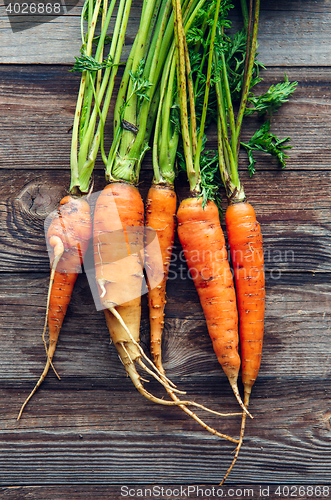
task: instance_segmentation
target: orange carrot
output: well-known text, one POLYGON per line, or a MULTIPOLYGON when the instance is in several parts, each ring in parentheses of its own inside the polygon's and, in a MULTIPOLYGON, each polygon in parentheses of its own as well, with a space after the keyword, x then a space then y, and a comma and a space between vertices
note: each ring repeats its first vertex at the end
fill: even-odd
POLYGON ((238 315, 236 305, 236 298, 232 276, 228 260, 223 232, 220 225, 218 209, 214 202, 210 201, 202 209, 202 198, 192 198, 183 200, 177 212, 178 224, 178 235, 183 248, 185 257, 200 299, 206 320, 207 326, 213 345, 214 350, 219 362, 228 378, 235 395, 242 408, 245 409, 240 397, 237 384, 240 365, 240 358, 238 352, 238 315))
POLYGON ((51 271, 43 336, 47 357, 45 368, 36 385, 22 406, 17 419, 19 420, 26 405, 46 377, 52 362, 61 328, 78 274, 81 270, 82 262, 88 246, 92 229, 89 203, 83 198, 78 198, 67 196, 61 200, 60 205, 51 223, 47 233, 47 239, 51 254, 51 271), (45 339, 47 324, 49 332, 49 343, 48 348, 45 339))
MULTIPOLYGON (((149 245, 146 243, 145 261, 148 274, 148 283, 149 287, 148 294, 149 310, 151 333, 150 347, 154 362, 160 371, 163 370, 161 358, 161 340, 164 323, 164 312, 166 301, 166 285, 173 247, 175 232, 175 222, 177 203, 177 198, 173 186, 169 184, 153 184, 148 192, 146 210, 146 228, 156 232, 161 253, 162 263, 162 269, 157 264, 157 256, 148 252, 149 245), (151 282, 158 283, 155 287, 151 286, 151 282)), ((153 232, 151 233, 147 232, 147 238, 153 236, 153 232)))
MULTIPOLYGON (((152 245, 145 245, 145 263, 147 271, 148 280, 148 296, 150 320, 151 343, 151 352, 155 366, 164 377, 165 373, 162 362, 161 343, 164 324, 164 312, 166 301, 166 284, 174 241, 175 229, 176 199, 176 195, 172 184, 165 183, 163 184, 153 184, 149 191, 147 198, 146 216, 147 242, 153 238, 153 234, 157 233, 159 247, 155 246, 155 251, 149 247, 152 245), (162 258, 161 264, 159 258, 160 251, 162 258)), ((171 388, 165 387, 168 393, 179 405, 181 409, 196 421, 209 432, 221 438, 229 439, 229 436, 219 432, 213 428, 209 426, 193 412, 183 404, 179 404, 180 400, 171 388)))
MULTIPOLYGON (((264 265, 263 244, 261 230, 253 208, 247 201, 241 201, 229 204, 226 214, 226 224, 235 280, 239 317, 240 348, 242 364, 242 380, 244 387, 244 405, 248 407, 252 388, 257 378, 261 362, 264 328, 265 302, 265 282, 264 265)), ((243 442, 246 422, 246 413, 243 411, 239 443, 237 447, 233 461, 221 484, 226 480, 236 461, 243 442)))
POLYGON ((245 405, 248 405, 252 387, 257 377, 260 367, 262 352, 265 306, 265 282, 264 267, 263 244, 260 226, 256 219, 255 211, 248 202, 240 202, 229 205, 226 214, 226 224, 234 272, 239 315, 239 324, 240 346, 242 365, 242 378, 244 389, 245 405))

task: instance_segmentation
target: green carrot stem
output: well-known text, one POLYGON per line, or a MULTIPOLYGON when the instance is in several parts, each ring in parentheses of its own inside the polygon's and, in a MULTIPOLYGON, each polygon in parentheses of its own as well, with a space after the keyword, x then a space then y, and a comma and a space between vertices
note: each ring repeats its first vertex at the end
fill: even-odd
POLYGON ((231 139, 231 145, 234 156, 237 154, 237 145, 235 140, 236 134, 236 127, 235 118, 232 101, 230 88, 227 74, 225 57, 224 52, 221 53, 222 69, 222 77, 227 104, 228 115, 229 119, 229 123, 231 139))
POLYGON ((171 119, 170 114, 174 99, 174 92, 176 68, 176 62, 174 56, 174 50, 171 50, 168 57, 159 87, 160 87, 159 105, 155 125, 153 144, 153 167, 154 175, 153 182, 157 184, 165 182, 173 184, 175 176, 174 167, 179 137, 177 126, 172 133, 171 119))
MULTIPOLYGON (((83 148, 83 139, 88 134, 86 142, 90 145, 93 137, 96 119, 93 123, 93 127, 89 130, 88 129, 92 107, 93 93, 91 86, 87 82, 84 99, 84 126, 80 128, 79 137, 81 148, 83 148)), ((108 0, 104 0, 103 3, 102 18, 101 33, 96 51, 95 58, 98 62, 102 62, 104 46, 104 42, 107 30, 115 4, 114 0, 108 11, 108 0)), ((97 80, 95 91, 99 94, 102 76, 102 72, 101 70, 97 72, 97 76, 91 73, 87 73, 89 81, 93 84, 97 80)))
MULTIPOLYGON (((100 105, 108 84, 108 90, 109 88, 109 77, 112 72, 112 77, 110 81, 111 90, 109 90, 112 94, 112 85, 118 68, 115 65, 119 63, 119 58, 121 54, 124 41, 124 38, 121 33, 121 29, 125 33, 126 28, 125 21, 127 22, 127 19, 131 5, 131 0, 127 8, 127 0, 121 0, 118 8, 118 12, 114 29, 111 46, 109 51, 108 60, 113 62, 113 64, 105 69, 103 80, 99 93, 99 102, 96 101, 93 112, 88 122, 87 121, 88 126, 83 139, 80 144, 79 159, 79 164, 81 168, 84 166, 93 135, 95 125, 99 111, 98 109, 100 105)), ((106 34, 107 23, 102 31, 96 53, 96 57, 97 61, 100 56, 106 34)), ((107 17, 108 25, 115 5, 115 0, 112 0, 107 17)), ((104 122, 108 112, 109 104, 107 99, 103 105, 104 113, 103 111, 104 122)))
MULTIPOLYGON (((83 70, 77 103, 73 131, 71 155, 71 168, 72 174, 70 190, 74 192, 78 191, 83 193, 88 191, 90 179, 99 147, 101 142, 102 155, 105 159, 105 154, 103 150, 103 130, 110 103, 125 36, 131 5, 131 0, 120 0, 110 49, 108 57, 109 64, 106 68, 102 78, 98 75, 89 73, 83 70), (86 107, 81 139, 78 153, 78 131, 83 103, 86 107), (91 113, 92 96, 94 99, 94 107, 91 113), (96 120, 99 115, 99 122, 95 132, 96 120), (95 81, 98 82, 95 88, 95 81), (102 111, 101 104, 103 100, 102 111)), ((117 0, 113 0, 108 8, 107 0, 103 6, 101 33, 99 39, 95 57, 97 61, 102 61, 104 44, 107 30, 117 0)), ((101 0, 97 0, 93 13, 91 22, 89 23, 86 46, 84 53, 90 57, 95 28, 101 0)), ((89 20, 91 17, 91 0, 89 4, 89 20)), ((86 10, 84 6, 82 18, 86 10)))
MULTIPOLYGON (((79 185, 79 177, 78 154, 78 132, 84 96, 87 77, 87 72, 83 71, 80 84, 76 106, 74 121, 73 126, 70 161, 71 165, 71 183, 70 190, 79 185)), ((95 7, 92 15, 91 11, 92 7, 90 0, 87 0, 89 9, 89 21, 86 46, 86 53, 91 54, 93 40, 98 14, 101 0, 96 1, 95 7)))
POLYGON ((243 91, 236 124, 236 134, 235 138, 236 144, 239 144, 239 139, 245 110, 250 89, 251 82, 254 63, 257 45, 257 39, 259 18, 260 0, 256 0, 255 5, 255 10, 253 28, 252 38, 251 45, 251 49, 249 54, 248 65, 247 69, 246 76, 244 83, 243 91))
POLYGON ((246 31, 248 30, 249 20, 249 16, 247 6, 247 1, 245 0, 240 0, 242 12, 243 17, 244 25, 246 31))
POLYGON ((202 149, 203 139, 206 119, 209 94, 211 82, 212 67, 213 55, 215 40, 216 30, 219 13, 221 0, 217 0, 215 10, 214 19, 211 32, 209 47, 209 51, 207 71, 206 80, 206 87, 204 97, 203 107, 200 125, 200 130, 198 140, 198 145, 196 154, 195 163, 196 164, 200 161, 200 157, 202 149))
POLYGON ((174 20, 174 26, 177 60, 177 72, 178 92, 180 108, 181 126, 181 132, 188 178, 191 192, 199 192, 200 175, 195 171, 191 145, 191 137, 189 128, 189 124, 187 102, 186 69, 186 64, 184 44, 184 32, 182 22, 180 0, 173 0, 174 20))
MULTIPOLYGON (((131 82, 127 83, 134 71, 134 64, 137 58, 135 53, 131 62, 132 66, 130 71, 125 70, 123 90, 118 97, 115 110, 117 119, 116 126, 121 128, 120 133, 114 135, 120 144, 113 144, 111 150, 106 167, 106 176, 126 180, 130 182, 137 182, 137 176, 136 168, 141 162, 143 153, 146 149, 145 141, 147 122, 150 117, 150 108, 157 85, 160 73, 167 55, 173 32, 173 27, 171 21, 171 0, 163 0, 153 39, 152 39, 149 50, 146 63, 149 68, 149 73, 148 78, 149 88, 146 93, 146 97, 141 104, 138 118, 137 113, 137 106, 131 101, 124 101, 126 89, 126 95, 130 94, 132 87, 131 82), (122 127, 121 106, 125 103, 125 111, 123 117, 129 124, 133 124, 139 130, 135 133, 126 130, 122 127), (129 108, 130 112, 126 112, 129 108)), ((139 28, 136 45, 137 49, 140 43, 140 28, 139 28)), ((140 20, 143 25, 146 22, 145 17, 140 20)), ((144 25, 144 31, 146 37, 148 33, 144 25)), ((134 100, 137 105, 136 98, 134 100)))

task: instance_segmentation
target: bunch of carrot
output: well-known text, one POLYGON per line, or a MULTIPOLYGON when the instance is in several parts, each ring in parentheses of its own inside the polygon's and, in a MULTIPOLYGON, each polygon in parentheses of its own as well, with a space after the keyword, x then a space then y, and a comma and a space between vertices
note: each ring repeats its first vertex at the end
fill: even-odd
MULTIPOLYGON (((76 279, 92 235, 96 282, 110 335, 125 369, 138 391, 148 399, 159 404, 179 406, 208 431, 237 444, 235 457, 223 480, 228 476, 238 456, 243 440, 250 395, 260 367, 263 340, 265 297, 262 237, 253 207, 247 202, 238 174, 238 156, 243 116, 257 105, 251 94, 254 73, 258 68, 255 60, 260 1, 241 2, 245 24, 245 57, 239 109, 235 117, 226 49, 228 40, 223 31, 229 24, 228 13, 232 6, 229 0, 155 0, 143 3, 140 26, 125 67, 115 105, 113 139, 108 155, 103 146, 104 127, 113 91, 132 0, 120 0, 108 56, 104 59, 104 41, 116 1, 86 0, 81 17, 88 19, 88 29, 85 36, 82 23, 82 56, 76 60, 75 69, 82 72, 72 136, 70 195, 63 199, 47 233, 51 259, 51 272, 43 337, 47 356, 46 366, 35 387, 21 408, 19 419, 26 404, 45 378, 52 363, 58 337, 76 279), (178 235, 198 293, 215 353, 228 379, 243 413, 239 441, 208 426, 187 406, 191 405, 224 416, 197 403, 180 399, 177 393, 182 394, 166 376, 162 363, 161 344, 166 302, 166 284, 178 217, 178 235), (219 169, 229 204, 225 218, 234 275, 233 279, 215 197, 219 186, 208 183, 202 169, 206 124, 209 118, 211 92, 215 95, 219 169), (152 361, 144 352, 139 342, 142 285, 145 267, 147 276, 152 361), (91 188, 91 177, 98 150, 104 163, 107 184, 97 199, 92 227, 89 205, 85 198, 91 188), (154 176, 147 198, 146 211, 138 188, 140 167, 150 143, 152 148, 154 176), (174 186, 176 162, 180 149, 183 154, 191 195, 182 201, 178 209, 174 186), (164 386, 171 399, 162 399, 146 391, 136 367, 137 363, 164 386), (94 57, 91 49, 101 5, 101 31, 94 57), (244 402, 239 394, 238 381, 240 366, 244 388, 244 402), (192 53, 199 56, 196 73, 192 66, 192 53), (48 324, 49 346, 44 338, 48 324), (199 36, 187 41, 194 30, 199 36)), ((286 146, 281 142, 271 150, 280 158, 286 146)), ((251 142, 245 149, 255 150, 251 142)))
MULTIPOLYGON (((174 393, 179 392, 166 376, 162 367, 160 350, 165 300, 165 284, 173 242, 175 225, 176 198, 173 187, 174 175, 173 166, 177 149, 178 131, 166 136, 164 143, 166 147, 170 139, 171 151, 170 156, 163 150, 165 168, 155 170, 158 177, 148 194, 146 213, 146 229, 143 203, 137 187, 141 164, 148 146, 153 124, 156 118, 156 129, 160 130, 161 109, 167 113, 173 98, 176 66, 174 35, 174 21, 171 0, 144 3, 141 15, 141 23, 125 68, 115 106, 113 140, 107 157, 103 155, 108 184, 98 198, 95 209, 93 228, 93 236, 96 276, 100 298, 105 313, 110 335, 125 369, 139 392, 152 401, 164 405, 178 405, 210 432, 234 442, 238 441, 220 433, 208 426, 190 410, 185 405, 191 405, 219 414, 195 402, 181 400, 174 393), (154 363, 147 357, 139 343, 139 335, 141 308, 141 294, 144 266, 148 277, 151 327, 151 351, 154 363), (146 372, 153 376, 165 387, 173 400, 160 399, 145 390, 135 366, 136 362, 146 372), (159 245, 153 247, 152 239, 153 230, 157 233, 159 245), (170 84, 165 98, 164 85, 170 84), (166 105, 162 108, 165 99, 166 105)), ((186 6, 187 24, 191 24, 205 0, 195 1, 186 6)))

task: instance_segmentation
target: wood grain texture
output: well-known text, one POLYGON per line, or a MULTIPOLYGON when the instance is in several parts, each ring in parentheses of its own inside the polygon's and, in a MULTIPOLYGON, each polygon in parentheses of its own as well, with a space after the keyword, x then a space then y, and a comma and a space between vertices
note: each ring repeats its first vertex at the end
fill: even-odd
MULTIPOLYGON (((21 422, 15 422, 19 409, 43 369, 45 357, 42 335, 49 275, 49 263, 44 240, 44 220, 56 206, 69 185, 70 134, 80 76, 69 72, 74 57, 79 51, 79 4, 66 16, 24 32, 12 34, 2 4, 0 10, 0 66, 0 420, 0 500, 118 500, 124 497, 121 485, 135 488, 126 498, 162 499, 187 498, 172 491, 176 486, 201 485, 204 489, 189 496, 195 500, 216 498, 207 489, 217 486, 232 459, 233 445, 208 434, 179 409, 154 405, 139 395, 126 375, 110 340, 102 310, 97 312, 85 273, 79 275, 53 360, 61 378, 59 382, 52 371, 27 407, 21 422), (170 487, 168 496, 150 495, 147 489, 153 486, 170 487)), ((238 463, 224 488, 223 498, 281 500, 296 497, 303 499, 331 498, 331 416, 330 405, 331 353, 330 341, 331 317, 331 149, 330 145, 331 65, 331 0, 265 0, 262 5, 259 56, 267 65, 260 93, 283 78, 285 69, 290 80, 299 82, 294 96, 273 118, 272 130, 282 137, 291 136, 292 144, 286 170, 280 170, 274 161, 262 154, 257 156, 257 174, 249 179, 245 154, 241 152, 241 175, 247 196, 256 209, 264 237, 267 297, 264 351, 260 374, 252 392, 251 410, 255 418, 248 421, 245 442, 238 463), (306 488, 327 485, 327 496, 306 488), (291 486, 289 490, 277 490, 278 485, 291 486)), ((164 365, 169 377, 192 398, 215 409, 237 412, 238 406, 214 354, 196 292, 176 238, 167 291, 166 323, 163 341, 164 365)), ((198 412, 211 426, 237 437, 241 418, 223 418, 198 412)), ((141 345, 149 353, 147 299, 142 297, 141 345)), ((151 157, 148 153, 143 166, 140 189, 145 198, 151 179, 151 157)), ((132 42, 141 3, 136 0, 126 45, 132 42)), ((260 122, 254 118, 246 119, 242 139, 246 142, 260 122)), ((95 179, 95 192, 104 187, 103 164, 98 158, 95 179)), ((111 142, 113 103, 106 127, 106 149, 111 142)), ((176 185, 180 200, 187 194, 187 183, 181 178, 176 185)), ((162 397, 167 395, 152 379, 147 389, 162 397)), ((209 147, 216 148, 215 128, 208 130, 209 147)))
MULTIPOLYGON (((11 277, 11 290, 7 290, 7 277, 1 276, 1 400, 4 430, 1 446, 0 473, 1 483, 14 485, 67 484, 140 484, 163 483, 185 484, 206 482, 216 484, 230 459, 233 446, 208 435, 178 409, 171 409, 151 404, 139 395, 125 375, 114 348, 110 345, 103 314, 94 310, 85 275, 80 276, 61 334, 54 362, 62 378, 59 382, 52 372, 28 406, 19 424, 15 419, 18 409, 40 374, 45 358, 41 337, 47 277, 28 274, 11 277)), ((330 379, 330 349, 329 345, 331 310, 329 277, 322 274, 303 278, 298 274, 284 274, 280 280, 268 279, 264 354, 260 374, 253 391, 251 410, 255 418, 249 421, 245 443, 238 465, 231 478, 234 484, 257 483, 261 482, 260 469, 267 484, 278 484, 285 480, 291 484, 329 483, 331 466, 327 443, 331 436, 328 386, 330 379)), ((178 280, 169 283, 165 333, 163 343, 164 365, 169 377, 191 397, 221 411, 236 411, 236 404, 226 379, 215 359, 192 280, 178 280)), ((206 417, 210 425, 237 436, 239 423, 236 417, 220 419, 212 415, 206 417)), ((147 352, 149 332, 146 301, 144 297, 141 330, 141 342, 147 352)), ((147 387, 161 397, 162 390, 152 380, 147 387)))
MULTIPOLYGON (((261 5, 261 16, 259 28, 259 51, 261 60, 268 66, 280 65, 288 67, 297 66, 329 66, 331 62, 331 54, 329 48, 331 44, 331 33, 329 28, 331 21, 331 1, 280 0, 276 2, 268 0, 261 5)), ((3 49, 0 56, 0 63, 31 64, 72 64, 74 60, 74 55, 78 55, 81 46, 80 31, 80 14, 82 2, 65 16, 59 17, 47 23, 21 32, 13 33, 3 5, 0 6, 0 45, 3 49)), ((141 1, 136 0, 132 3, 134 7, 127 32, 127 44, 130 45, 138 24, 141 1)), ((236 27, 236 14, 232 18, 236 27)))
MULTIPOLYGON (((276 278, 279 273, 285 270, 296 272, 330 272, 331 252, 330 214, 331 196, 330 191, 331 171, 312 171, 308 176, 306 171, 282 170, 275 171, 259 170, 252 179, 246 172, 242 171, 242 179, 247 196, 255 208, 263 231, 266 268, 276 278)), ((45 218, 56 208, 70 181, 69 171, 47 170, 43 173, 39 170, 13 170, 7 169, 1 171, 0 186, 0 261, 2 271, 29 271, 32 267, 35 272, 47 272, 50 267, 46 250, 44 226, 45 218)), ((150 186, 152 174, 149 169, 142 174, 140 189, 144 199, 150 186)), ((176 240, 177 253, 173 257, 171 272, 181 272, 174 264, 184 265, 179 244, 176 240)), ((104 177, 101 170, 95 174, 95 197, 104 184, 104 177)), ((187 192, 186 185, 178 183, 178 190, 179 201, 187 192)))
MULTIPOLYGON (((0 146, 0 168, 21 169, 69 169, 69 160, 71 140, 71 131, 79 83, 79 76, 69 72, 66 66, 6 66, 1 67, 0 78, 0 111, 2 115, 2 140, 0 146)), ((329 169, 331 164, 330 129, 331 87, 331 69, 301 68, 291 68, 285 71, 291 81, 298 81, 298 88, 288 103, 283 106, 273 118, 271 131, 282 138, 291 137, 292 148, 289 152, 288 170, 329 169)), ((264 93, 270 85, 284 80, 284 69, 275 67, 262 72, 264 81, 259 87, 259 92, 264 93)), ((260 120, 251 117, 246 119, 242 137, 243 142, 247 142, 261 124, 260 120)), ((256 154, 258 162, 257 168, 278 171, 278 165, 265 154, 256 154)), ((112 102, 105 130, 105 149, 109 148, 112 136, 112 124, 111 119, 114 102, 112 102)), ((211 127, 208 133, 210 148, 217 148, 215 128, 211 127)), ((242 168, 246 170, 246 156, 243 151, 241 155, 242 168)), ((151 168, 150 158, 148 156, 143 168, 151 168)), ((95 167, 104 168, 99 157, 95 167)), ((117 79, 115 94, 119 83, 117 79)))
MULTIPOLYGON (((271 500, 279 500, 280 493, 284 492, 283 498, 288 497, 287 493, 297 495, 303 500, 311 500, 312 496, 312 491, 305 486, 298 487, 291 485, 269 485, 261 484, 256 486, 251 484, 238 486, 231 484, 222 488, 216 485, 211 487, 209 484, 189 485, 183 486, 182 490, 171 484, 160 486, 156 484, 152 485, 134 485, 124 486, 122 490, 120 486, 113 487, 109 486, 76 486, 72 487, 68 486, 46 487, 16 487, 0 489, 0 492, 5 500, 40 500, 41 497, 44 500, 89 500, 94 496, 99 500, 122 500, 126 497, 135 500, 141 499, 150 500, 160 497, 158 493, 163 494, 164 497, 172 492, 179 498, 178 494, 182 494, 182 498, 205 498, 222 497, 227 499, 240 497, 233 496, 238 494, 243 498, 250 500, 255 500, 255 498, 261 498, 271 500), (209 496, 203 497, 205 493, 209 496)), ((317 487, 315 490, 318 496, 324 489, 317 487)), ((325 486, 326 495, 328 486, 325 486)))

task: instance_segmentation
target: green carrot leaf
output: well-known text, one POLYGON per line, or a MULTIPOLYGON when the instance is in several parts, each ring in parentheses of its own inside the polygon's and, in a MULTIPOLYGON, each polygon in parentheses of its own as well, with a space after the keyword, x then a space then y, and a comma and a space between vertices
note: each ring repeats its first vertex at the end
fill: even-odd
POLYGON ((76 72, 81 72, 85 71, 94 72, 113 66, 113 61, 109 58, 99 63, 94 57, 83 54, 79 57, 75 57, 76 60, 73 67, 70 71, 73 72, 78 71, 76 72))
POLYGON ((257 97, 251 93, 248 98, 248 106, 245 111, 245 115, 250 115, 257 112, 260 117, 266 114, 272 116, 279 108, 283 103, 287 102, 290 96, 295 90, 299 82, 289 82, 287 75, 285 73, 285 81, 271 86, 266 93, 262 95, 257 97))
MULTIPOLYGON (((246 32, 244 28, 234 34, 233 37, 226 36, 220 32, 215 48, 220 57, 223 52, 225 57, 227 75, 231 94, 233 102, 237 101, 241 98, 241 94, 243 87, 243 83, 245 71, 245 62, 247 45, 246 32)), ((265 69, 265 66, 255 58, 252 79, 250 85, 250 90, 257 84, 263 80, 259 75, 260 69, 265 69)))
POLYGON ((251 177, 255 172, 255 164, 256 162, 253 156, 253 151, 261 151, 269 154, 275 157, 283 169, 286 167, 286 159, 290 157, 285 154, 284 150, 289 149, 293 147, 287 143, 292 139, 288 137, 280 140, 277 136, 270 132, 270 120, 267 120, 255 133, 248 143, 241 142, 241 145, 245 148, 248 155, 249 163, 248 170, 251 177))
POLYGON ((201 195, 203 199, 202 204, 203 209, 208 201, 214 201, 221 212, 221 197, 219 191, 219 187, 221 184, 220 172, 218 162, 218 155, 213 152, 207 151, 202 154, 200 161, 201 179, 201 195))

